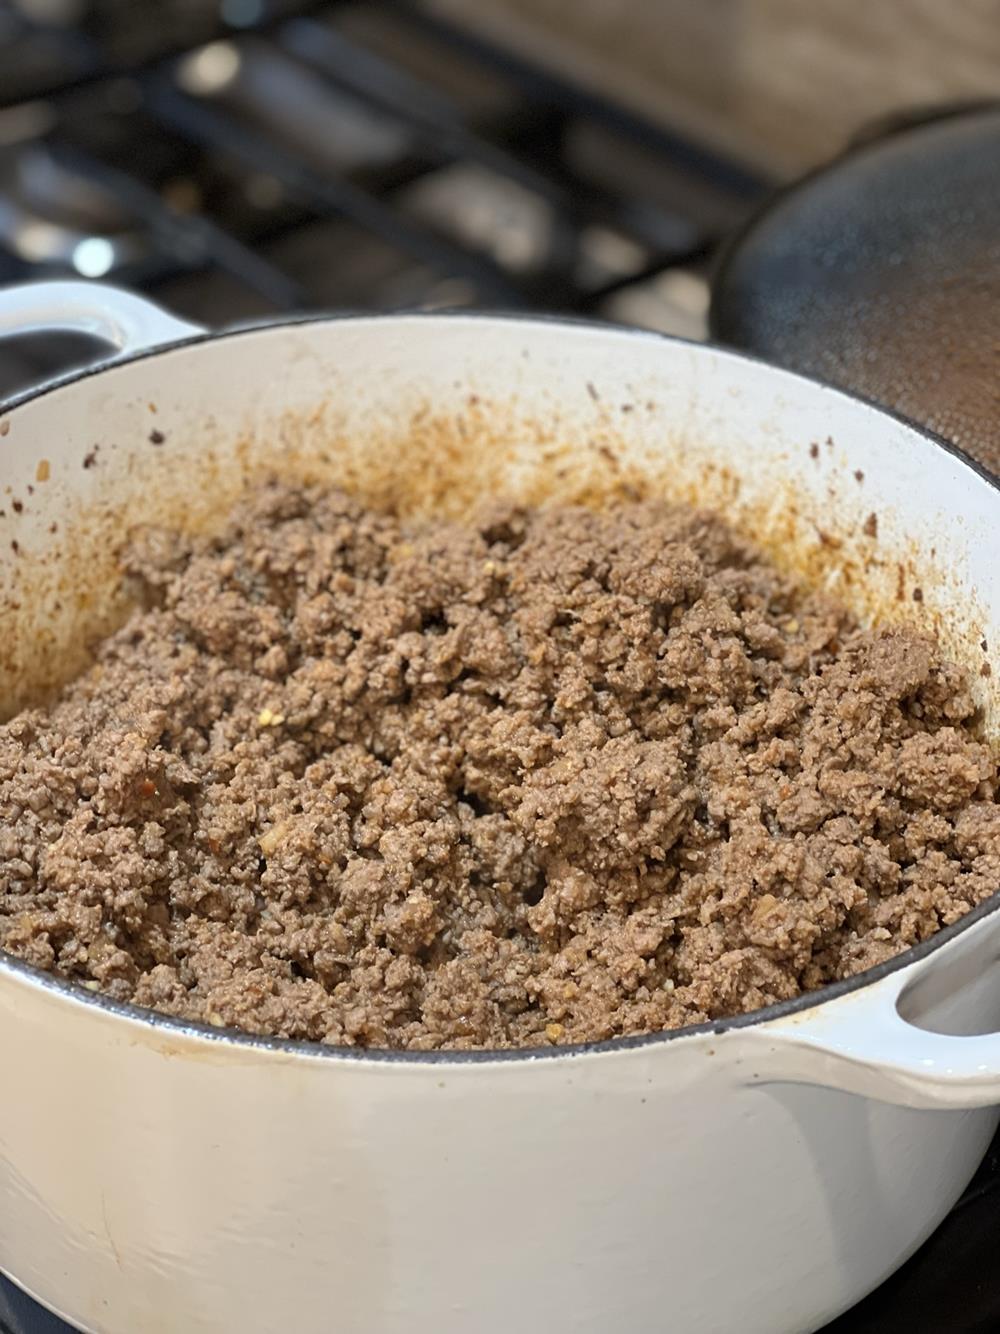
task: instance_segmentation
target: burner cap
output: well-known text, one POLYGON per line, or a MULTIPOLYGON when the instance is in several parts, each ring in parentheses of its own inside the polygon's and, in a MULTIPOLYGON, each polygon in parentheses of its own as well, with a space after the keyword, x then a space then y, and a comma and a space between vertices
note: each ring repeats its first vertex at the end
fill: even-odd
POLYGON ((953 111, 866 141, 773 199, 730 246, 715 279, 711 315, 712 336, 776 363, 861 394, 939 432, 1000 473, 1000 222, 1000 106, 953 111))

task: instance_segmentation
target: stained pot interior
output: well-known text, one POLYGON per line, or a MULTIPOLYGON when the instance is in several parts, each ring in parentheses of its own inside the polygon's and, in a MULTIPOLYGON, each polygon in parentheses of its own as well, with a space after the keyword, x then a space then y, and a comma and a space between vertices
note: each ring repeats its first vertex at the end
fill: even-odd
POLYGON ((147 522, 210 531, 250 479, 270 475, 338 483, 374 503, 405 511, 459 514, 485 496, 601 503, 614 496, 662 495, 719 509, 796 574, 834 590, 868 618, 915 621, 932 627, 973 671, 989 732, 997 709, 991 650, 1000 633, 1000 580, 989 557, 999 504, 992 484, 963 461, 902 424, 838 393, 712 348, 583 325, 470 316, 409 316, 311 322, 233 333, 140 358, 53 389, 9 409, 0 420, 3 495, 0 499, 0 696, 5 714, 40 698, 81 669, 94 641, 128 612, 117 556, 128 529, 147 522))

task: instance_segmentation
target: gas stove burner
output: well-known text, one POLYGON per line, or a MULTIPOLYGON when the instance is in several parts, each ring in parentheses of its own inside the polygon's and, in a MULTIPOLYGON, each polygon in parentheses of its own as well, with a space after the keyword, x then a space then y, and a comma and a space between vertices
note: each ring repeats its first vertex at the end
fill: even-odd
POLYGON ((103 277, 139 259, 145 249, 142 233, 113 193, 63 162, 42 142, 9 146, 0 155, 0 242, 25 263, 70 270, 89 278, 103 277))

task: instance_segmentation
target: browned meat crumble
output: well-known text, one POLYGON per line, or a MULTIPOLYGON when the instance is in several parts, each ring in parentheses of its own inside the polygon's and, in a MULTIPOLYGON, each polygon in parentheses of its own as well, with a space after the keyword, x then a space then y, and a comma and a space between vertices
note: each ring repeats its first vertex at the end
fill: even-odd
POLYGON ((918 633, 862 631, 843 608, 800 591, 714 516, 647 502, 603 511, 494 507, 466 524, 408 522, 366 511, 342 493, 273 486, 251 495, 216 541, 145 531, 125 561, 145 607, 99 649, 96 665, 49 709, 24 712, 0 729, 0 947, 120 1000, 249 1032, 376 1047, 483 1048, 578 1042, 663 1029, 752 1010, 870 967, 955 921, 1000 886, 1000 824, 995 756, 974 734, 966 677, 918 633))

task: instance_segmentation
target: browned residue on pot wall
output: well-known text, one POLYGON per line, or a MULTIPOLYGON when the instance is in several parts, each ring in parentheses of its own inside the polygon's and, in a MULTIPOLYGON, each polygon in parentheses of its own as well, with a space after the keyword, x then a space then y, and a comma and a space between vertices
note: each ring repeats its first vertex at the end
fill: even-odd
MULTIPOLYGON (((670 442, 684 431, 649 430, 662 412, 651 398, 622 403, 591 402, 593 425, 584 432, 554 409, 548 418, 526 418, 513 403, 495 402, 470 392, 460 413, 443 415, 428 403, 413 412, 405 428, 373 423, 363 435, 345 433, 335 402, 322 402, 311 413, 253 425, 240 436, 207 419, 194 442, 173 429, 157 449, 148 445, 149 417, 136 412, 135 441, 100 440, 77 459, 71 479, 65 463, 50 462, 44 486, 23 497, 12 484, 0 499, 0 547, 11 552, 0 569, 5 628, 0 647, 0 693, 6 714, 42 696, 80 670, 94 640, 123 619, 129 604, 117 563, 124 535, 133 526, 151 523, 201 531, 212 529, 250 480, 270 475, 340 484, 370 505, 406 513, 463 513, 481 497, 500 495, 538 505, 554 500, 600 505, 609 499, 659 495, 720 510, 770 555, 779 566, 838 594, 866 619, 918 621, 939 631, 949 652, 961 660, 982 665, 982 628, 973 605, 965 618, 941 617, 950 577, 916 541, 889 549, 881 535, 882 498, 867 491, 831 441, 824 441, 815 464, 829 477, 829 502, 820 521, 791 482, 764 505, 746 500, 738 473, 721 460, 690 459, 670 442), (835 516, 848 511, 857 517, 846 527, 835 516)), ((996 691, 997 674, 979 677, 984 695, 996 691)), ((34 484, 38 459, 25 458, 21 466, 34 484)), ((816 442, 802 441, 800 449, 807 459, 816 442)), ((16 419, 7 449, 16 449, 16 419)))

